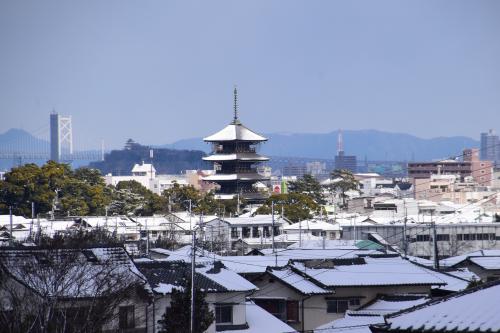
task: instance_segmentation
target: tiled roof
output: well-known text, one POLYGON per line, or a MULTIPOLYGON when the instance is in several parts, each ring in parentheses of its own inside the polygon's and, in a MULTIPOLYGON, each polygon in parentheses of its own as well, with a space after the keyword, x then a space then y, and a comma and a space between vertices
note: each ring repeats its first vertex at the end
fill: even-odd
MULTIPOLYGON (((186 284, 191 275, 191 267, 189 263, 181 262, 151 261, 153 262, 139 262, 135 264, 139 270, 147 279, 154 291, 161 294, 170 293, 173 288, 182 289, 186 284)), ((206 265, 197 265, 195 277, 195 285, 200 289, 207 292, 218 292, 247 291, 255 289, 255 286, 235 273, 227 270, 218 262, 215 267, 206 265)))
POLYGON ((500 332, 500 316, 498 315, 500 306, 500 281, 465 291, 434 301, 429 302, 408 310, 403 311, 389 316, 386 319, 387 326, 380 328, 385 331, 410 331, 414 330, 420 332, 500 332))
POLYGON ((258 142, 267 140, 268 139, 254 132, 241 124, 230 124, 218 132, 203 139, 204 141, 209 142, 233 141, 237 140, 241 141, 258 142))
POLYGON ((490 257, 469 257, 469 260, 473 263, 482 268, 486 270, 500 270, 500 256, 494 256, 490 257))
POLYGON ((366 257, 366 264, 338 266, 331 268, 301 268, 298 264, 296 267, 303 270, 304 273, 326 286, 331 287, 366 286, 408 285, 443 285, 446 283, 441 279, 431 274, 425 269, 400 258, 374 258, 366 257))
POLYGON ((49 250, 45 249, 0 249, 0 266, 13 278, 25 286, 42 295, 57 297, 95 297, 112 290, 121 288, 130 283, 137 282, 144 284, 145 280, 136 268, 123 248, 110 248, 66 249, 49 250), (104 289, 103 282, 108 286, 104 289), (128 283, 121 283, 121 279, 128 283))
POLYGON ((290 267, 286 267, 284 268, 269 268, 267 271, 268 273, 297 291, 302 294, 306 295, 321 294, 329 294, 333 293, 333 291, 323 288, 316 283, 299 274, 290 267))

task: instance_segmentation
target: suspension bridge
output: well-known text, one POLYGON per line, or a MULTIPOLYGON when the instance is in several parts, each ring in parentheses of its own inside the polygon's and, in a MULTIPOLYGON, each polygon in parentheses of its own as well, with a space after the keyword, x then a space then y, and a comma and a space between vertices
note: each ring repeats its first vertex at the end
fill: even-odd
POLYGON ((101 147, 97 148, 98 145, 91 145, 87 142, 74 141, 71 117, 52 113, 50 116, 50 121, 33 130, 28 131, 12 129, 3 134, 0 143, 0 168, 8 168, 28 163, 43 163, 49 160, 79 165, 83 165, 93 161, 103 160, 104 156, 104 145, 101 141, 101 147), (78 150, 73 148, 78 146, 78 150))

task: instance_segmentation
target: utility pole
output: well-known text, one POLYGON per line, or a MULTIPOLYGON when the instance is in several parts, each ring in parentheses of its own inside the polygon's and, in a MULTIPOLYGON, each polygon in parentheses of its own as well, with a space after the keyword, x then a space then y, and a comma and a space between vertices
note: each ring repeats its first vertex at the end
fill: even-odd
POLYGON ((189 218, 190 226, 190 230, 193 231, 191 218, 192 212, 192 200, 190 199, 186 201, 190 202, 189 203, 189 218))
POLYGON ((30 240, 32 238, 32 234, 34 226, 34 202, 31 202, 31 222, 30 227, 29 236, 30 240))
POLYGON ((431 222, 433 233, 433 253, 434 265, 434 269, 439 270, 438 247, 437 244, 437 236, 436 225, 433 219, 432 218, 432 210, 431 212, 431 222))
POLYGON ((12 206, 9 206, 10 225, 10 246, 13 246, 13 238, 14 240, 13 233, 13 219, 12 210, 12 206))
POLYGON ((300 221, 299 222, 299 248, 302 248, 302 239, 301 224, 302 220, 300 221))
POLYGON ((38 213, 37 215, 37 230, 36 237, 35 237, 37 242, 35 243, 40 246, 41 231, 40 218, 38 213))
POLYGON ((407 210, 405 206, 405 214, 403 228, 403 246, 404 256, 406 259, 407 255, 407 218, 407 210))
POLYGON ((275 265, 277 268, 277 252, 275 246, 274 238, 275 234, 275 227, 274 210, 274 201, 272 201, 271 209, 272 213, 272 249, 275 256, 275 265))
POLYGON ((271 229, 272 235, 272 252, 275 253, 274 233, 274 227, 275 223, 274 218, 274 201, 271 202, 271 206, 272 224, 272 231, 271 229))
POLYGON ((148 223, 148 219, 146 219, 145 222, 146 238, 146 256, 149 257, 149 236, 148 223))
POLYGON ((191 313, 190 328, 190 332, 192 333, 194 332, 195 316, 195 312, 194 314, 195 308, 195 269, 196 247, 196 241, 195 230, 193 230, 192 235, 192 243, 191 254, 192 258, 191 263, 191 313))

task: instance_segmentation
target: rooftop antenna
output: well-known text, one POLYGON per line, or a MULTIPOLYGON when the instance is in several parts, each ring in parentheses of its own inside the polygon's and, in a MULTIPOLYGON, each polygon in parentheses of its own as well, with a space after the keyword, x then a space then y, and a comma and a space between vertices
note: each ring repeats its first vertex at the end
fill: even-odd
POLYGON ((343 146, 343 140, 342 129, 339 129, 338 134, 337 151, 337 152, 340 156, 340 153, 344 151, 343 146))
POLYGON ((235 84, 233 93, 234 95, 234 107, 233 105, 234 111, 234 116, 232 124, 240 124, 240 122, 238 118, 238 96, 237 87, 235 84))

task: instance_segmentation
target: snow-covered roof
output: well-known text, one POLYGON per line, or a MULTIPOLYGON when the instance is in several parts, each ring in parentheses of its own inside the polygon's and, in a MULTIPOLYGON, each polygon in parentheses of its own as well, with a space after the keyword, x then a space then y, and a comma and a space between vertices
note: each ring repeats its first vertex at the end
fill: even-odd
POLYGON ((223 256, 219 258, 224 264, 224 266, 233 271, 240 274, 249 273, 262 273, 266 271, 267 267, 273 267, 277 266, 281 267, 288 264, 289 259, 285 257, 280 257, 276 258, 272 256, 223 256))
POLYGON ((299 274, 293 269, 289 267, 283 268, 269 268, 267 271, 268 273, 300 293, 305 295, 322 294, 331 294, 333 291, 323 288, 317 284, 311 281, 299 274))
MULTIPOLYGON (((246 225, 250 226, 267 225, 271 226, 273 222, 272 215, 257 215, 250 217, 241 217, 229 218, 224 218, 224 221, 229 223, 232 226, 246 225)), ((278 215, 274 215, 274 222, 276 226, 283 224, 289 224, 288 220, 278 215)))
POLYGON ((304 240, 299 244, 298 242, 290 245, 286 248, 291 249, 323 249, 323 245, 325 249, 354 250, 360 249, 356 245, 357 241, 353 240, 333 240, 323 239, 323 237, 317 237, 321 239, 315 240, 304 240))
POLYGON ((458 268, 455 270, 451 271, 447 271, 448 274, 455 276, 468 281, 472 281, 474 280, 479 281, 480 279, 480 277, 468 269, 466 268, 458 268))
POLYGON ((376 324, 381 324, 385 323, 384 316, 390 314, 422 304, 429 300, 426 295, 382 295, 358 310, 348 310, 343 318, 327 323, 316 328, 315 332, 340 333, 340 332, 353 333, 372 333, 369 326, 376 324))
POLYGON ((203 140, 207 142, 214 142, 233 141, 237 140, 242 141, 257 142, 266 141, 268 139, 254 132, 243 125, 238 123, 235 124, 231 123, 224 128, 218 132, 214 134, 204 138, 203 140))
POLYGON ((394 313, 406 309, 422 304, 430 300, 427 295, 382 295, 372 302, 367 305, 356 311, 352 311, 352 313, 361 314, 382 315, 394 313))
POLYGON ((440 260, 440 266, 445 267, 451 267, 456 265, 466 260, 470 257, 476 257, 487 256, 485 257, 494 256, 500 256, 500 249, 489 249, 487 250, 481 250, 475 251, 461 255, 440 260))
MULTIPOLYGON (((183 262, 175 262, 161 261, 136 262, 136 266, 147 279, 155 293, 164 294, 171 293, 173 289, 179 289, 184 288, 191 273, 191 268, 190 264, 183 262)), ((234 272, 227 269, 218 261, 213 263, 205 263, 196 265, 195 283, 197 287, 207 292, 224 292, 247 291, 255 290, 256 286, 234 272)))
POLYGON ((488 257, 485 256, 481 257, 469 257, 469 260, 473 263, 477 265, 486 270, 500 270, 500 256, 494 256, 488 257))
POLYGON ((268 333, 272 333, 295 332, 294 328, 293 328, 251 301, 247 301, 245 304, 246 312, 246 321, 249 327, 245 329, 229 330, 224 330, 224 332, 229 333, 260 333, 264 332, 268 333))
MULTIPOLYGON (((287 232, 289 233, 285 233, 278 235, 275 236, 275 242, 290 243, 297 244, 307 242, 317 242, 318 244, 322 242, 324 238, 321 236, 315 236, 308 232, 298 233, 300 232, 291 232, 293 233, 287 232)), ((319 246, 315 248, 321 248, 321 246, 319 246)), ((299 248, 298 244, 296 247, 299 248)), ((266 250, 270 250, 268 249, 263 249, 266 250)))
MULTIPOLYGON (((354 250, 350 249, 338 249, 334 248, 328 249, 316 248, 314 249, 281 249, 277 250, 277 254, 278 258, 283 258, 289 260, 317 260, 340 259, 353 259, 361 257, 359 256, 380 255, 381 252, 374 250, 362 250, 358 249, 354 250)), ((274 254, 270 253, 267 255, 274 258, 274 254)))
POLYGON ((203 267, 197 268, 196 271, 227 289, 229 291, 249 291, 257 289, 257 287, 244 278, 237 274, 237 273, 227 269, 224 266, 217 268, 217 263, 210 265, 206 265, 203 267))
POLYGON ((254 153, 236 153, 232 154, 216 154, 205 157, 203 157, 203 160, 208 161, 232 161, 236 160, 247 161, 268 161, 269 159, 268 157, 264 156, 254 153))
POLYGON ((66 249, 13 249, 0 250, 0 266, 17 281, 41 295, 54 297, 75 298, 98 297, 112 291, 118 291, 129 286, 135 282, 140 282, 144 285, 146 281, 142 275, 136 268, 123 248, 110 248, 66 249))
POLYGON ((304 220, 284 227, 285 230, 311 230, 334 231, 338 231, 342 230, 341 226, 339 224, 335 224, 317 220, 304 220))
POLYGON ((431 260, 423 258, 412 256, 408 256, 408 254, 405 258, 412 262, 428 267, 433 267, 434 263, 433 260, 431 260))
POLYGON ((211 175, 204 177, 202 177, 202 180, 207 181, 221 181, 240 180, 244 181, 255 180, 265 180, 270 178, 261 175, 257 173, 239 173, 237 174, 217 174, 211 175))
POLYGON ((134 164, 134 165, 131 172, 133 173, 140 172, 157 172, 152 164, 142 162, 142 164, 134 164))
POLYGON ((365 264, 343 265, 339 265, 332 268, 306 268, 302 265, 293 264, 301 271, 324 285, 331 287, 370 286, 399 285, 444 285, 445 283, 442 279, 430 273, 425 269, 409 262, 398 257, 390 258, 375 258, 365 257, 365 264))
POLYGON ((496 332, 500 331, 500 316, 498 316, 498 310, 500 307, 500 285, 498 282, 472 289, 440 299, 426 303, 416 307, 389 316, 385 319, 389 327, 384 327, 384 330, 391 331, 414 331, 424 332, 428 331, 437 332, 496 332))
POLYGON ((339 333, 343 332, 348 333, 372 333, 369 327, 371 325, 384 323, 384 319, 383 316, 377 315, 361 315, 351 316, 346 314, 344 318, 338 319, 318 327, 313 331, 316 333, 339 333))

